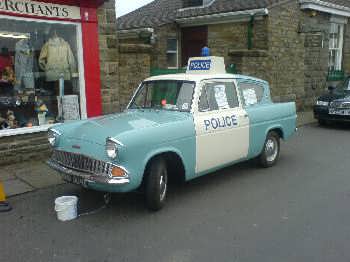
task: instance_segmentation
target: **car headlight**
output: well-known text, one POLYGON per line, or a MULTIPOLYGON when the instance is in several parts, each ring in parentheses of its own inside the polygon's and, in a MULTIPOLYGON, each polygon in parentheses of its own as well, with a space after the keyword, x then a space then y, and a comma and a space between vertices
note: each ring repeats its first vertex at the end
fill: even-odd
POLYGON ((316 105, 321 106, 328 106, 329 104, 329 102, 323 101, 318 100, 316 103, 316 105))
POLYGON ((109 158, 113 159, 117 158, 118 154, 118 143, 112 139, 111 138, 107 138, 106 143, 106 147, 105 145, 106 152, 109 158))
POLYGON ((58 139, 61 135, 62 134, 58 131, 53 129, 50 129, 48 132, 48 140, 51 146, 53 146, 53 147, 57 145, 58 141, 58 139))

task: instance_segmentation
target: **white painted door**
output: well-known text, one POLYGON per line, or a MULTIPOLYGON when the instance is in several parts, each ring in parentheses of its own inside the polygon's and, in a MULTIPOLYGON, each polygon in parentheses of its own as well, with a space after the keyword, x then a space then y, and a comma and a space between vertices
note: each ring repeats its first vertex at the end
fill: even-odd
POLYGON ((247 113, 241 106, 240 100, 237 94, 237 90, 233 80, 211 80, 203 83, 201 93, 196 111, 194 114, 194 118, 196 133, 196 174, 201 173, 233 162, 247 157, 249 146, 249 121, 247 113))

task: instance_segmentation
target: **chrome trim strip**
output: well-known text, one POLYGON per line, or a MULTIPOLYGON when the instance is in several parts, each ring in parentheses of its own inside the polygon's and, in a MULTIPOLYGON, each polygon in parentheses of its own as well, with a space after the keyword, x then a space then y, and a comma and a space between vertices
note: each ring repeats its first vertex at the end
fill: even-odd
POLYGON ((125 172, 128 177, 129 173, 127 169, 118 165, 100 160, 95 159, 85 155, 69 152, 58 150, 53 150, 52 156, 50 160, 55 162, 60 165, 66 168, 80 172, 112 178, 111 172, 114 167, 120 168, 125 172), (93 168, 97 166, 99 168, 93 168))
POLYGON ((65 174, 82 178, 84 182, 83 186, 85 187, 90 183, 102 184, 111 185, 122 185, 129 184, 130 180, 128 176, 121 178, 113 178, 101 176, 94 175, 90 175, 90 174, 77 171, 65 167, 57 163, 53 160, 49 159, 46 163, 48 164, 48 166, 62 174, 65 174))
POLYGON ((108 140, 113 142, 118 145, 124 147, 125 145, 116 139, 111 137, 107 137, 106 141, 108 141, 108 140))

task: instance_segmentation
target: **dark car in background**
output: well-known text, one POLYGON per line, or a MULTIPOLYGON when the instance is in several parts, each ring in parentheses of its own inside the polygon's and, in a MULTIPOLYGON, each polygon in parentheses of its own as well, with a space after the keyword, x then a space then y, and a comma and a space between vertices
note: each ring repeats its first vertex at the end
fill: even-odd
POLYGON ((325 94, 319 97, 314 107, 314 117, 318 120, 319 124, 326 124, 332 122, 350 122, 350 77, 349 77, 335 88, 330 87, 328 93, 325 94))

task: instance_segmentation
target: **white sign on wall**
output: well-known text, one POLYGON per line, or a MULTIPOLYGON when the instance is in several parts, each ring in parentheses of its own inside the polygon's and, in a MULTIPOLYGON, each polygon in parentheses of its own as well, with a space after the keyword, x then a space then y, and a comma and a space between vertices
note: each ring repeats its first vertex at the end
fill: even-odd
POLYGON ((80 8, 75 6, 61 5, 40 2, 27 0, 0 0, 0 11, 12 14, 28 15, 33 16, 54 18, 65 19, 81 19, 80 8))

